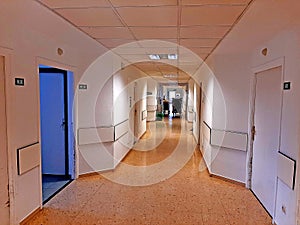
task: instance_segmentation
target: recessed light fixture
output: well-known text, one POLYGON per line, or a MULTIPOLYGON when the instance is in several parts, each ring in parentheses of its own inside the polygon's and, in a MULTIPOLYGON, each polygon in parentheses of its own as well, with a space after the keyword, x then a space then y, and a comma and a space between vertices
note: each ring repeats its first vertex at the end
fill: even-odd
POLYGON ((159 60, 163 59, 176 60, 178 59, 178 55, 176 54, 150 54, 148 55, 151 60, 159 60))
POLYGON ((161 60, 160 55, 156 54, 150 54, 149 57, 151 60, 160 60, 160 58, 161 60))

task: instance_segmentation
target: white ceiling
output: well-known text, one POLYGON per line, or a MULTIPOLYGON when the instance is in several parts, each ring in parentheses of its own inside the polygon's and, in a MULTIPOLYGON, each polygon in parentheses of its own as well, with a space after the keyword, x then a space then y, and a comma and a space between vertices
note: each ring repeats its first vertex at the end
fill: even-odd
MULTIPOLYGON (((138 51, 128 47, 117 52, 128 59, 133 61, 139 58, 142 60, 147 60, 147 54, 164 53, 177 53, 179 57, 177 64, 183 64, 178 46, 186 47, 204 60, 206 59, 224 37, 232 28, 243 14, 253 0, 37 0, 109 49, 112 49, 127 43, 136 42, 134 47, 143 48, 138 51), (139 42, 148 39, 167 41, 172 43, 171 47, 157 42, 152 42, 150 47, 139 42)), ((159 74, 174 73, 178 72, 176 67, 172 66, 163 67, 160 63, 149 62, 147 63, 141 63, 137 66, 148 74, 159 74)), ((189 78, 179 72, 178 81, 183 82, 189 78)), ((186 59, 187 62, 191 63, 190 59, 186 59)))

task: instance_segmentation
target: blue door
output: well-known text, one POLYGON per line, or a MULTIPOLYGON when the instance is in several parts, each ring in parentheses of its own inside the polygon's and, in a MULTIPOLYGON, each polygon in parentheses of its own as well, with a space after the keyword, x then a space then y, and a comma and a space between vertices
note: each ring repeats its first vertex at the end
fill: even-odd
POLYGON ((46 72, 41 72, 41 69, 39 78, 40 82, 40 106, 41 132, 42 164, 42 174, 61 175, 66 175, 67 168, 66 167, 67 163, 66 144, 66 124, 65 101, 65 94, 64 73, 54 72, 56 73, 46 72))

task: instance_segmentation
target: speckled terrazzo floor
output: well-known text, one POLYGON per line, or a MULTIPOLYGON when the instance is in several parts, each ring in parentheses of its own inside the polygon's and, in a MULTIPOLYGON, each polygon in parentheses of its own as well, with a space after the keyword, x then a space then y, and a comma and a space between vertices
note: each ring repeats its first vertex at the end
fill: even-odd
MULTIPOLYGON (((196 148, 187 164, 177 173, 170 178, 152 185, 142 186, 127 186, 112 182, 101 175, 80 178, 72 182, 69 186, 47 203, 42 211, 37 214, 26 224, 34 225, 49 224, 61 225, 66 224, 77 225, 108 225, 117 224, 140 225, 144 224, 151 225, 185 224, 194 225, 271 225, 271 219, 250 191, 241 186, 218 179, 210 177, 206 170, 199 171, 199 164, 202 158, 199 149, 196 148)), ((159 163, 163 158, 172 155, 172 150, 169 146, 175 146, 178 142, 180 130, 182 130, 179 118, 171 122, 165 119, 165 136, 155 149, 148 151, 142 151, 134 150, 128 154, 123 163, 139 166, 159 163)), ((147 133, 142 139, 151 139, 151 134, 147 133)), ((190 139, 189 126, 184 134, 190 139)), ((123 170, 122 165, 117 170, 123 170)), ((134 180, 134 176, 129 178, 134 180)))

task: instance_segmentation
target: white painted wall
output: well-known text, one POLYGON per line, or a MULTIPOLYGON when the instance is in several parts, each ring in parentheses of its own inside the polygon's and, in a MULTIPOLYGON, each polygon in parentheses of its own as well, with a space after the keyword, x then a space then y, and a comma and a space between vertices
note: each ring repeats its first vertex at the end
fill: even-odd
MULTIPOLYGON (((284 31, 272 38, 264 44, 259 46, 253 51, 251 60, 252 66, 263 64, 280 57, 285 57, 284 76, 284 81, 292 81, 292 90, 283 92, 283 100, 282 113, 281 128, 280 151, 292 158, 299 161, 299 135, 300 123, 299 118, 300 110, 300 106, 298 102, 298 96, 300 96, 299 87, 300 87, 299 70, 300 69, 299 65, 300 53, 299 43, 300 27, 295 34, 292 30, 284 31), (269 48, 269 55, 266 57, 261 57, 259 53, 265 45, 269 48)), ((279 180, 277 186, 276 210, 275 215, 275 220, 278 225, 292 224, 296 224, 297 204, 296 198, 297 192, 287 188, 285 184, 279 180), (286 206, 287 210, 286 214, 283 213, 282 206, 286 206)), ((299 188, 299 186, 296 182, 296 187, 299 188)))
MULTIPOLYGON (((217 54, 212 56, 208 64, 214 75, 215 79, 213 79, 213 104, 211 114, 212 123, 211 126, 212 129, 240 132, 248 133, 248 114, 249 110, 250 70, 243 63, 248 60, 245 56, 241 55, 240 56, 217 54), (236 74, 236 71, 241 71, 242 76, 236 74)), ((211 146, 212 161, 211 164, 211 173, 245 183, 246 179, 246 159, 247 153, 231 149, 221 147, 211 146)))
POLYGON ((1 104, 0 111, 0 125, 1 123, 0 132, 0 152, 1 156, 0 161, 0 215, 1 221, 4 225, 8 225, 9 223, 9 208, 7 202, 9 201, 8 180, 9 180, 8 173, 8 165, 7 142, 7 138, 6 119, 5 86, 5 58, 4 56, 0 56, 0 106, 1 104))
POLYGON ((199 142, 199 137, 200 127, 201 121, 200 123, 201 117, 201 110, 200 106, 201 102, 200 93, 200 83, 194 83, 194 100, 193 104, 194 112, 193 129, 193 134, 195 139, 198 144, 199 142))
POLYGON ((135 126, 135 129, 137 129, 137 134, 136 138, 139 139, 146 131, 146 119, 143 120, 142 117, 142 112, 146 110, 147 110, 147 79, 142 79, 136 79, 135 81, 136 85, 135 102, 137 113, 136 111, 137 121, 137 126, 135 126))
POLYGON ((157 111, 155 110, 153 110, 157 108, 157 90, 158 82, 155 80, 151 78, 150 77, 147 81, 147 93, 148 91, 149 95, 147 95, 147 121, 155 121, 156 119, 156 113, 157 111))
POLYGON ((201 101, 202 101, 201 105, 202 109, 201 121, 199 121, 200 131, 200 149, 202 153, 204 159, 209 172, 212 173, 212 162, 215 157, 213 153, 213 148, 210 144, 210 128, 212 128, 213 118, 213 111, 214 89, 214 82, 215 82, 213 73, 207 65, 202 65, 193 77, 196 82, 202 87, 203 93, 201 101), (203 124, 206 123, 207 125, 203 124))
MULTIPOLYGON (((225 101, 227 116, 224 116, 222 109, 222 102, 219 101, 221 94, 214 85, 213 92, 213 99, 212 128, 219 128, 225 124, 226 129, 231 130, 250 133, 250 126, 249 122, 250 112, 249 103, 251 99, 251 84, 253 76, 252 68, 256 67, 281 57, 285 58, 284 75, 284 79, 292 82, 292 90, 284 92, 282 117, 281 126, 281 140, 280 151, 295 159, 299 160, 299 124, 299 115, 300 105, 297 99, 299 95, 299 66, 300 52, 299 45, 300 27, 299 12, 300 4, 297 0, 279 1, 274 1, 262 0, 260 1, 255 1, 245 15, 209 58, 208 63, 218 79, 225 101), (266 47, 268 48, 268 56, 263 56, 260 51, 266 47)), ((211 172, 232 179, 245 182, 248 176, 246 173, 248 164, 246 154, 240 151, 236 151, 232 149, 225 149, 221 148, 211 166, 211 172)), ((279 180, 277 186, 275 222, 279 225, 292 225, 296 224, 297 206, 297 192, 299 192, 299 183, 296 184, 297 189, 293 191, 279 180), (286 215, 281 210, 282 206, 286 207, 286 215)), ((209 116, 205 115, 207 121, 209 121, 209 116)), ((213 154, 217 151, 213 148, 212 152, 213 154)), ((299 172, 297 176, 299 180, 299 172)))
POLYGON ((187 104, 188 102, 187 107, 187 121, 189 122, 193 122, 194 118, 194 110, 195 112, 194 103, 194 85, 195 83, 193 79, 190 79, 188 83, 188 95, 187 104))
POLYGON ((85 76, 79 81, 88 85, 88 90, 78 92, 78 105, 80 106, 78 110, 78 128, 105 127, 115 127, 128 120, 127 133, 115 142, 111 142, 101 143, 101 140, 97 143, 81 145, 79 147, 80 156, 79 163, 79 174, 83 174, 114 169, 121 160, 128 152, 132 147, 134 140, 134 134, 133 129, 137 129, 139 139, 146 130, 146 120, 142 120, 142 111, 146 110, 147 79, 141 78, 146 75, 131 65, 121 70, 114 71, 118 67, 114 67, 120 59, 111 55, 107 55, 98 59, 88 70, 85 76), (134 106, 137 110, 137 119, 138 123, 134 127, 134 106), (103 72, 103 76, 98 76, 99 71, 103 72), (109 60, 114 59, 114 66, 109 60))
POLYGON ((8 91, 7 101, 8 113, 8 147, 10 156, 12 160, 11 164, 12 168, 13 186, 14 198, 11 203, 12 209, 12 219, 11 224, 16 224, 22 220, 32 212, 41 206, 41 201, 40 168, 36 168, 21 176, 17 176, 16 159, 16 149, 33 143, 39 141, 39 130, 38 75, 37 58, 39 57, 54 62, 59 62, 67 67, 71 67, 75 70, 75 75, 77 82, 82 73, 90 62, 98 55, 104 52, 104 48, 102 48, 93 40, 92 40, 62 19, 35 1, 5 0, 0 2, 0 25, 1 29, 0 40, 0 47, 11 49, 11 74, 7 75, 8 91), (25 87, 22 88, 14 86, 14 77, 25 77, 25 87), (58 56, 57 52, 58 47, 64 48, 64 56, 58 56))
MULTIPOLYGON (((55 64, 60 63, 75 70, 75 80, 77 84, 86 67, 99 55, 105 51, 98 44, 57 16, 34 1, 5 0, 0 2, 0 26, 2 30, 0 36, 0 46, 11 49, 12 55, 11 72, 8 76, 8 133, 9 139, 8 146, 12 168, 14 200, 11 204, 13 208, 12 217, 12 224, 16 224, 40 206, 41 201, 40 188, 40 168, 35 169, 21 176, 17 176, 16 163, 16 149, 29 144, 39 141, 39 122, 37 68, 37 57, 47 59, 55 64), (18 77, 25 77, 26 86, 22 88, 16 88, 13 84, 13 78, 18 77), (58 56, 56 52, 58 47, 64 48, 64 56, 58 56)), ((215 72, 224 94, 228 116, 225 121, 227 129, 241 131, 249 131, 248 117, 249 111, 251 68, 255 67, 280 57, 285 57, 285 79, 292 82, 292 90, 284 93, 281 143, 281 151, 294 158, 299 160, 299 113, 300 107, 298 103, 299 89, 299 36, 300 32, 298 15, 300 4, 297 0, 278 1, 271 0, 261 0, 254 3, 244 17, 212 55, 208 62, 215 72), (263 47, 269 47, 269 53, 266 58, 259 53, 263 47), (247 117, 244 111, 248 108, 247 117)), ((205 93, 203 119, 209 126, 218 128, 225 124, 221 105, 217 104, 220 94, 218 86, 207 68, 202 68, 199 72, 205 93)), ((221 149, 215 161, 209 168, 211 172, 237 180, 245 181, 246 165, 246 156, 241 152, 228 149, 221 149)), ((279 181, 278 186, 276 215, 275 219, 278 225, 296 224, 296 211, 297 197, 296 193, 300 191, 298 182, 295 191, 289 190, 284 184, 279 181), (287 213, 283 214, 280 210, 282 205, 286 205, 287 213)), ((85 113, 79 110, 77 128, 90 126, 90 122, 87 118, 85 113)), ((97 72, 102 81, 107 81, 106 75, 114 70, 102 65, 97 72)), ((108 114, 108 120, 104 120, 101 114, 95 124, 107 124, 112 125, 112 114, 108 114)), ((84 109, 85 105, 82 96, 78 96, 79 109, 84 109)), ((204 158, 208 160, 214 152, 208 145, 204 152, 211 152, 204 158)), ((145 85, 141 84, 140 93, 146 93, 145 85)), ((146 109, 146 101, 141 101, 141 109, 146 109)), ((145 123, 142 124, 141 133, 145 130, 145 123)), ((109 155, 112 146, 107 145, 109 155)))
MULTIPOLYGON (((146 110, 147 99, 147 83, 153 80, 149 77, 145 77, 145 74, 137 69, 133 66, 129 66, 124 69, 119 71, 113 77, 113 96, 114 100, 113 104, 114 120, 114 125, 121 123, 126 120, 129 120, 128 127, 128 132, 122 139, 117 141, 118 143, 115 144, 114 153, 118 156, 114 159, 119 163, 132 147, 134 143, 134 133, 132 129, 129 129, 134 127, 134 109, 137 104, 139 109, 137 115, 141 116, 143 111, 146 110), (134 85, 136 85, 136 93, 134 93, 134 85)), ((139 131, 140 136, 146 132, 146 119, 140 119, 138 124, 135 126, 139 131)), ((153 87, 156 88, 155 84, 153 87)))

